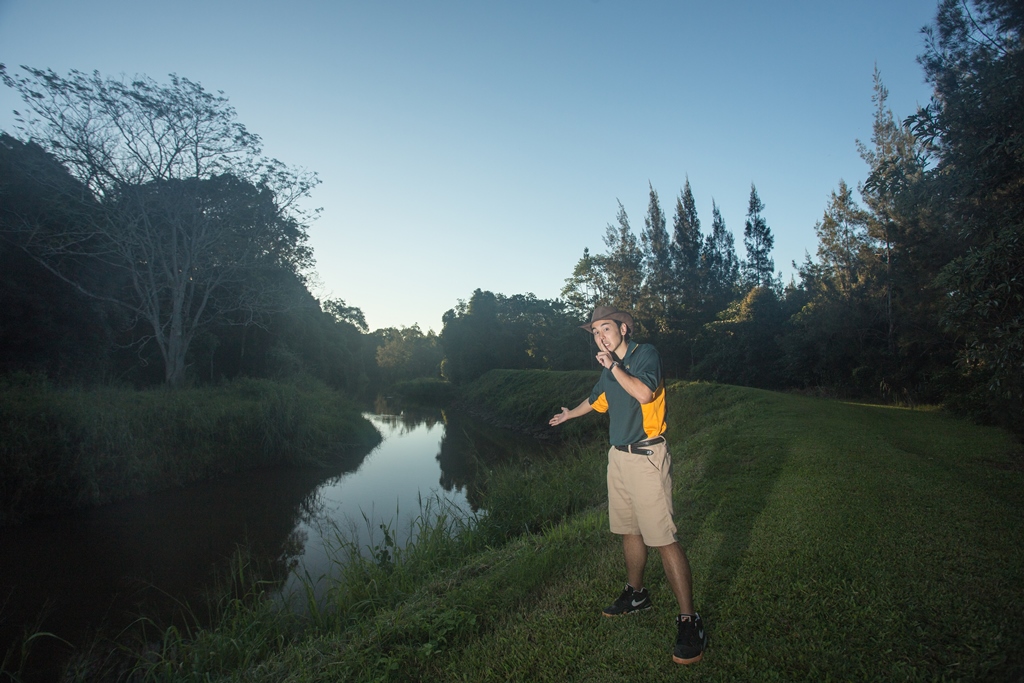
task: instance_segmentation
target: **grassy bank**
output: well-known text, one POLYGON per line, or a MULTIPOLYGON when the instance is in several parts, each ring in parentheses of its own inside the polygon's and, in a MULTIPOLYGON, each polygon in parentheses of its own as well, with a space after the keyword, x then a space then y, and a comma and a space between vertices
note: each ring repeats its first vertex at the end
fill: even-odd
POLYGON ((590 438, 601 431, 597 420, 572 421, 557 429, 548 428, 547 422, 562 406, 573 407, 589 395, 600 373, 595 371, 552 372, 541 370, 514 371, 510 370, 492 370, 460 390, 457 407, 496 425, 544 438, 552 437, 578 439, 590 438))
MULTIPOLYGON (((416 543, 401 552, 382 542, 371 556, 355 554, 326 604, 313 606, 310 618, 273 610, 268 603, 227 602, 220 628, 166 634, 162 645, 135 663, 139 680, 322 681, 354 680, 553 681, 921 680, 1019 680, 1024 673, 1024 480, 1020 446, 1005 432, 975 426, 933 411, 864 406, 719 385, 669 386, 669 437, 673 452, 677 522, 694 571, 696 601, 712 636, 704 662, 684 670, 671 662, 673 604, 655 553, 647 573, 656 609, 635 617, 605 620, 598 611, 617 594, 624 579, 619 541, 607 532, 603 480, 605 446, 582 438, 586 430, 601 432, 604 419, 594 414, 580 421, 581 438, 567 445, 563 458, 522 463, 493 472, 488 491, 490 513, 474 523, 448 511, 420 518, 416 543)), ((545 419, 554 408, 585 396, 592 380, 574 373, 491 373, 466 393, 477 406, 512 419, 545 419)))
POLYGON ((360 414, 359 409, 338 393, 316 382, 284 383, 261 380, 241 380, 210 388, 138 391, 124 388, 60 389, 33 379, 7 380, 0 386, 0 525, 83 506, 100 504, 223 474, 272 464, 325 462, 348 454, 359 457, 380 440, 380 435, 360 414))
MULTIPOLYGON (((1020 447, 1006 433, 974 426, 938 413, 855 405, 714 385, 688 385, 670 390, 670 439, 675 455, 676 501, 681 540, 688 549, 696 581, 696 601, 709 626, 713 643, 704 662, 685 675, 692 680, 1020 680, 1024 672, 1024 477, 1020 447)), ((538 598, 509 613, 444 665, 442 677, 461 680, 676 680, 681 674, 668 658, 672 601, 655 562, 648 577, 659 602, 655 612, 630 620, 601 620, 595 613, 617 588, 612 577, 622 576, 619 544, 593 536, 592 556, 580 562, 578 553, 551 575, 538 598)), ((563 533, 585 539, 593 524, 583 518, 569 523, 563 533)))

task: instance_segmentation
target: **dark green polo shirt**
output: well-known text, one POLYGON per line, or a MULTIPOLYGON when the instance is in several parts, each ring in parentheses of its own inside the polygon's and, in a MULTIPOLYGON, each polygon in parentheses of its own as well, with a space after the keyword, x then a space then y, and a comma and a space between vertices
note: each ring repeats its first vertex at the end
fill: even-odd
POLYGON ((604 369, 589 398, 593 410, 609 413, 609 437, 611 445, 626 445, 662 435, 666 429, 665 416, 665 395, 660 355, 652 345, 629 342, 622 364, 628 373, 638 378, 654 392, 654 401, 643 405, 625 391, 608 369, 604 369))

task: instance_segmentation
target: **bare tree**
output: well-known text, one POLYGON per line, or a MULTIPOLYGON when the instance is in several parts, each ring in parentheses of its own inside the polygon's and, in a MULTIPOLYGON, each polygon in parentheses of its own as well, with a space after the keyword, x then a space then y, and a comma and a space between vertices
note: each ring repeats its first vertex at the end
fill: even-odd
POLYGON ((305 240, 308 216, 298 204, 319 181, 313 173, 294 170, 261 155, 261 138, 247 131, 222 93, 210 94, 198 84, 172 74, 169 83, 160 84, 147 77, 112 79, 72 70, 66 78, 48 70, 21 67, 26 75, 12 75, 0 64, 0 75, 6 85, 18 91, 27 106, 25 114, 15 112, 18 132, 47 151, 80 183, 56 188, 64 199, 63 219, 58 226, 27 217, 17 225, 20 245, 43 265, 87 295, 115 303, 146 324, 164 359, 166 383, 176 387, 184 381, 186 353, 197 331, 218 320, 250 325, 280 304, 281 269, 300 277, 313 261, 305 240), (71 264, 96 259, 118 276, 116 286, 99 289, 75 277, 71 264))

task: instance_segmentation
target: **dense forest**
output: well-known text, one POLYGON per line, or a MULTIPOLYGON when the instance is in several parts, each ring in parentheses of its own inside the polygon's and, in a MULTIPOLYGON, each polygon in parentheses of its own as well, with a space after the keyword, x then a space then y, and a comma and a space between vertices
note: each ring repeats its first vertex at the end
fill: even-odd
POLYGON ((260 138, 241 126, 227 100, 184 78, 112 80, 91 73, 0 69, 5 85, 18 91, 26 103, 15 132, 0 134, 0 372, 37 374, 61 383, 118 383, 136 386, 206 384, 242 376, 275 378, 309 374, 354 394, 426 376, 461 384, 493 368, 593 368, 589 339, 577 327, 599 301, 630 310, 638 321, 636 337, 660 348, 668 376, 917 404, 943 404, 980 420, 1020 429, 1024 421, 1024 73, 1024 7, 1009 0, 942 0, 919 62, 934 93, 929 104, 901 120, 889 109, 882 74, 875 72, 873 136, 857 143, 867 177, 854 188, 840 179, 815 230, 819 243, 784 284, 772 258, 773 238, 756 185, 751 185, 740 255, 716 205, 705 230, 686 176, 668 217, 653 186, 642 228, 635 229, 623 206, 604 232, 604 253, 583 252, 557 300, 477 290, 446 313, 440 334, 414 327, 368 331, 362 311, 342 300, 318 301, 308 290, 314 260, 306 238, 311 217, 300 208, 319 179, 262 155, 260 138))

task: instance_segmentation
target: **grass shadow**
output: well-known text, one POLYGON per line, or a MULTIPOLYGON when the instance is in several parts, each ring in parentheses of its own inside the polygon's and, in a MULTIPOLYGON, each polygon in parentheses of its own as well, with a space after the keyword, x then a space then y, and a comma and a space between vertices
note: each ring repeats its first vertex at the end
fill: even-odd
POLYGON ((781 408, 770 393, 713 384, 696 383, 676 386, 669 399, 673 417, 668 438, 673 451, 676 515, 680 541, 687 551, 694 577, 695 604, 707 623, 714 624, 722 606, 732 594, 734 581, 750 546, 753 529, 765 508, 787 458, 786 437, 773 430, 773 414, 781 408))

